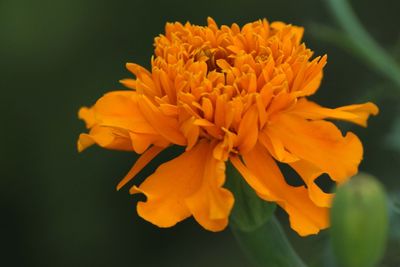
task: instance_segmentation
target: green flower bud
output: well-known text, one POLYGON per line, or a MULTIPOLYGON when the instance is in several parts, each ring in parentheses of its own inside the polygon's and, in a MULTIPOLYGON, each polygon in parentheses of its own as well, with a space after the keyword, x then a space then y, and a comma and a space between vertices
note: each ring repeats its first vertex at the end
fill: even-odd
POLYGON ((374 177, 366 174, 361 174, 354 177, 347 183, 338 187, 331 211, 331 239, 334 253, 340 266, 347 267, 365 267, 376 266, 383 254, 386 244, 388 228, 388 209, 386 195, 382 186, 374 177))

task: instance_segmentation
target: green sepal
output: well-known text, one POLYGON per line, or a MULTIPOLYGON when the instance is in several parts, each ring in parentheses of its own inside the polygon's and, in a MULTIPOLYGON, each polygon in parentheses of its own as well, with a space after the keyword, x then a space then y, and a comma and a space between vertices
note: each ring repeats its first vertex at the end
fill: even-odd
POLYGON ((276 208, 276 203, 268 202, 260 198, 255 192, 247 183, 233 166, 228 162, 226 171, 227 177, 227 186, 233 193, 235 197, 235 203, 230 218, 230 224, 242 231, 252 231, 264 224, 271 218, 276 208))
POLYGON ((287 238, 279 222, 274 215, 276 204, 262 200, 247 183, 238 171, 229 163, 227 167, 227 186, 233 193, 235 197, 235 204, 230 217, 230 227, 243 251, 256 266, 265 267, 307 267, 294 250, 287 238))

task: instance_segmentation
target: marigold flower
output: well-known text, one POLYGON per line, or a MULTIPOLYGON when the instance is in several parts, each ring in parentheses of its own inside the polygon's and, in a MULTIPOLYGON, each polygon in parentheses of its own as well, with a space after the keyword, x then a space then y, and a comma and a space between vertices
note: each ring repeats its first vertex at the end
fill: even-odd
POLYGON ((110 149, 133 151, 141 155, 129 172, 118 185, 118 190, 128 183, 138 172, 164 149, 172 145, 185 146, 186 152, 163 164, 139 186, 134 186, 129 190, 132 194, 143 193, 148 199, 137 204, 138 215, 159 227, 170 227, 192 215, 206 230, 221 231, 228 225, 228 218, 234 202, 234 195, 223 187, 225 180, 225 165, 228 159, 263 200, 275 202, 288 213, 291 227, 301 235, 313 234, 329 226, 328 212, 333 194, 326 193, 315 183, 315 179, 325 172, 336 182, 340 184, 356 173, 363 154, 362 143, 351 131, 344 135, 333 123, 323 119, 335 119, 349 121, 365 127, 370 114, 378 114, 378 108, 371 102, 330 109, 307 100, 319 87, 322 77, 322 70, 327 60, 326 56, 312 58, 313 52, 302 43, 303 28, 277 22, 269 23, 266 19, 246 24, 241 28, 236 24, 219 26, 209 17, 207 26, 198 26, 187 23, 166 23, 165 35, 155 37, 155 54, 151 60, 151 71, 131 62, 126 65, 127 69, 135 75, 137 79, 125 79, 120 82, 131 90, 116 91, 105 94, 90 108, 81 108, 78 116, 86 122, 89 133, 79 135, 78 146, 79 152, 94 144, 110 149), (276 161, 288 164, 303 178, 305 186, 295 187, 287 184, 276 161))

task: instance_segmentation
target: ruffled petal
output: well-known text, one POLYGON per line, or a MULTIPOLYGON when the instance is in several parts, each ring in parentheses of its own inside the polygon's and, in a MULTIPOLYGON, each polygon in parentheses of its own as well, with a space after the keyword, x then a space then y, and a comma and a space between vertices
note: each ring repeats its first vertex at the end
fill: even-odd
POLYGON ((139 202, 137 208, 139 215, 145 219, 160 227, 168 227, 172 226, 191 215, 205 228, 212 231, 218 231, 224 229, 228 222, 228 217, 233 204, 233 195, 227 190, 222 188, 225 178, 225 167, 224 162, 216 160, 212 155, 214 146, 203 140, 190 150, 185 152, 176 158, 163 164, 138 187, 133 187, 130 193, 136 193, 140 192, 146 195, 147 199, 146 202, 139 202))
POLYGON ((338 182, 344 182, 350 177, 357 173, 359 164, 362 158, 363 152, 362 144, 356 135, 350 132, 343 136, 335 125, 326 121, 310 121, 296 115, 290 114, 281 114, 269 125, 264 130, 268 132, 272 132, 275 136, 279 136, 280 140, 286 149, 299 158, 307 161, 314 165, 323 172, 328 174, 332 179, 338 182))
POLYGON ((100 98, 92 108, 81 108, 79 112, 79 117, 85 121, 88 128, 91 128, 89 134, 82 134, 78 141, 78 150, 81 151, 95 143, 102 147, 111 149, 126 150, 130 151, 133 150, 137 153, 141 154, 153 144, 162 147, 168 146, 169 142, 158 133, 146 120, 139 109, 138 104, 138 93, 131 91, 116 91, 107 94, 100 98))
POLYGON ((214 158, 212 150, 209 150, 203 176, 202 186, 195 194, 186 200, 187 205, 191 211, 195 219, 206 229, 212 231, 221 231, 227 226, 229 215, 234 203, 234 199, 232 193, 228 190, 222 187, 225 181, 225 162, 214 158))
POLYGON ((138 93, 131 91, 115 91, 106 94, 98 100, 94 106, 90 109, 86 108, 82 108, 79 112, 79 118, 83 119, 88 125, 98 125, 124 129, 137 133, 153 134, 157 134, 153 127, 147 122, 138 107, 138 93))
POLYGON ((324 207, 330 207, 333 195, 326 193, 315 183, 315 179, 319 177, 323 172, 312 164, 304 160, 302 160, 297 157, 290 152, 286 150, 282 142, 278 136, 274 136, 274 133, 270 131, 265 131, 260 133, 259 138, 260 144, 262 144, 277 161, 289 164, 300 176, 306 184, 310 198, 317 206, 324 207))
POLYGON ((78 151, 81 152, 95 143, 101 147, 109 149, 127 151, 132 151, 133 149, 131 141, 127 132, 122 130, 108 127, 95 126, 90 130, 89 134, 80 134, 77 144, 78 151))
POLYGON ((370 102, 345 106, 333 109, 323 107, 315 103, 302 98, 296 104, 293 110, 289 111, 292 113, 308 119, 316 120, 320 120, 326 118, 336 119, 341 120, 347 121, 366 127, 367 125, 367 121, 370 115, 377 115, 379 111, 378 107, 374 104, 370 102))
POLYGON ((328 209, 323 207, 318 207, 309 197, 307 190, 304 186, 294 187, 287 184, 278 167, 266 149, 262 145, 258 144, 251 151, 243 156, 244 165, 238 157, 231 158, 231 162, 242 175, 247 182, 257 193, 264 200, 276 202, 280 206, 288 213, 290 221, 291 227, 302 236, 318 233, 322 229, 329 227, 328 209))
POLYGON ((319 177, 319 176, 324 173, 312 164, 304 160, 298 160, 300 161, 293 162, 288 164, 301 176, 301 177, 306 184, 310 199, 319 207, 330 207, 331 205, 334 194, 326 193, 315 183, 315 179, 319 177))

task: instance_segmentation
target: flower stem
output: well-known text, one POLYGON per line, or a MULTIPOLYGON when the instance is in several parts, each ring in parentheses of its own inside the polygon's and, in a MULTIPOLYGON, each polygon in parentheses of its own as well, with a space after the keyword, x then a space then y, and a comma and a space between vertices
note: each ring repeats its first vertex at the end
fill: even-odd
POLYGON ((307 267, 304 263, 293 249, 277 219, 274 216, 260 227, 250 232, 240 230, 238 227, 230 226, 235 236, 241 247, 246 254, 257 266, 264 267, 307 267))
POLYGON ((293 249, 278 221, 273 214, 276 208, 276 204, 262 200, 246 182, 243 178, 230 163, 227 166, 227 187, 235 194, 235 205, 231 214, 230 223, 230 227, 242 249, 248 257, 256 266, 265 267, 307 267, 293 249))
POLYGON ((347 0, 326 0, 329 7, 338 22, 345 32, 346 32, 349 39, 358 50, 363 59, 373 68, 378 72, 385 76, 398 86, 400 89, 400 68, 392 56, 388 55, 384 49, 374 40, 364 28, 351 8, 347 0))

